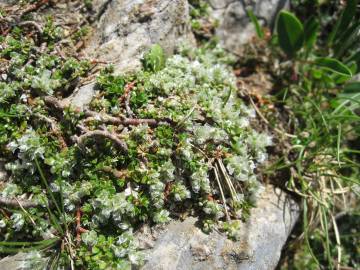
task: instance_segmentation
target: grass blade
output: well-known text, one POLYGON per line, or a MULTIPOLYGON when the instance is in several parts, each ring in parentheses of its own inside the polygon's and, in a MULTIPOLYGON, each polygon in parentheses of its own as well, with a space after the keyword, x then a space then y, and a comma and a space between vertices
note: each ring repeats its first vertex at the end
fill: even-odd
POLYGON ((339 167, 341 167, 340 160, 340 152, 341 136, 341 124, 339 124, 338 127, 337 145, 337 159, 339 167))
POLYGON ((264 37, 264 33, 261 26, 260 26, 259 22, 257 18, 254 14, 252 9, 248 8, 250 9, 247 9, 247 14, 252 22, 255 28, 256 33, 258 37, 258 38, 263 39, 264 37))
POLYGON ((309 239, 309 231, 308 214, 308 210, 307 203, 306 199, 303 199, 303 224, 304 236, 307 247, 310 254, 312 258, 318 266, 320 265, 318 260, 313 252, 309 239))
POLYGON ((304 25, 304 43, 307 50, 308 51, 310 51, 314 46, 316 42, 317 35, 319 30, 319 22, 314 18, 316 17, 311 17, 304 25))
MULTIPOLYGON (((62 213, 62 212, 55 198, 55 197, 48 184, 37 158, 35 158, 35 162, 40 175, 40 177, 42 181, 46 188, 47 192, 56 208, 58 212, 58 213, 62 213)), ((63 235, 64 233, 64 231, 61 226, 59 221, 53 213, 50 208, 48 204, 47 206, 46 206, 51 220, 53 225, 58 231, 60 233, 63 235)))
POLYGON ((51 238, 53 239, 48 239, 40 241, 34 242, 0 242, 0 253, 10 253, 27 252, 35 250, 43 250, 51 247, 58 243, 58 241, 61 239, 57 238, 51 238))
POLYGON ((37 158, 35 158, 35 163, 40 175, 40 178, 45 186, 47 190, 47 192, 51 198, 52 201, 57 209, 60 214, 61 212, 61 210, 55 198, 53 193, 50 188, 44 175, 43 170, 42 170, 37 158))
POLYGON ((321 212, 320 210, 321 215, 321 219, 324 227, 324 231, 323 232, 325 235, 325 240, 326 238, 325 245, 325 251, 330 268, 331 269, 333 269, 333 265, 331 253, 330 246, 329 230, 328 226, 327 211, 328 211, 324 206, 320 206, 321 212))
POLYGON ((330 35, 328 39, 328 44, 331 45, 340 35, 350 24, 352 20, 356 13, 357 0, 348 0, 345 8, 341 14, 341 16, 330 35))

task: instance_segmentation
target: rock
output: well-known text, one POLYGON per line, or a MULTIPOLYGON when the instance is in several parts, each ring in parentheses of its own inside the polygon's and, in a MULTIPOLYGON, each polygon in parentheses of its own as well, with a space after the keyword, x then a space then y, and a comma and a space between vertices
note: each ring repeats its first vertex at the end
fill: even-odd
POLYGON ((95 94, 95 88, 96 82, 93 82, 82 86, 74 91, 69 97, 65 99, 65 102, 70 104, 82 110, 84 110, 90 103, 92 99, 95 94))
POLYGON ((105 61, 113 63, 117 72, 124 72, 135 69, 141 66, 140 60, 147 49, 152 45, 157 43, 162 46, 166 53, 171 54, 181 42, 186 41, 189 43, 194 42, 189 24, 189 20, 188 4, 187 0, 125 0, 101 1, 97 0, 95 5, 103 7, 100 13, 96 27, 85 51, 89 56, 100 61, 105 61))
POLYGON ((217 232, 213 232, 208 235, 202 232, 196 224, 198 220, 194 217, 187 218, 183 221, 173 221, 165 227, 165 231, 161 233, 154 242, 154 247, 145 251, 147 260, 142 270, 163 270, 185 270, 189 269, 198 270, 225 269, 252 270, 265 270, 274 269, 277 265, 283 247, 299 215, 299 206, 289 196, 279 189, 269 185, 259 200, 256 207, 252 209, 250 217, 247 222, 242 224, 242 227, 240 240, 235 242, 227 238, 224 234, 217 232))
MULTIPOLYGON (((141 59, 144 53, 154 44, 160 44, 167 54, 172 54, 178 45, 182 42, 195 43, 189 24, 188 5, 187 0, 128 0, 124 1, 118 0, 94 0, 92 4, 95 14, 95 30, 84 51, 90 58, 111 63, 115 68, 115 73, 121 73, 135 70, 141 67, 141 59)), ((78 108, 83 109, 90 103, 95 93, 95 82, 82 86, 78 89, 70 96, 66 100, 78 108)))
POLYGON ((46 265, 47 259, 41 257, 35 253, 24 253, 20 252, 15 255, 11 256, 8 256, 0 260, 0 270, 22 270, 29 269, 33 267, 35 269, 46 269, 46 265))
POLYGON ((277 14, 280 10, 289 6, 289 0, 263 0, 253 1, 219 0, 207 0, 207 1, 213 10, 212 16, 219 21, 219 26, 216 30, 216 34, 220 39, 224 47, 234 53, 239 53, 242 45, 250 40, 255 34, 255 29, 246 12, 247 8, 251 8, 261 24, 273 28, 277 14), (247 4, 246 2, 251 2, 247 4))
POLYGON ((0 7, 3 8, 7 6, 12 5, 16 3, 16 0, 0 0, 0 7))
POLYGON ((0 260, 0 270, 14 269, 14 270, 23 268, 22 267, 22 265, 25 258, 26 260, 26 254, 22 253, 19 253, 13 256, 8 256, 0 260))

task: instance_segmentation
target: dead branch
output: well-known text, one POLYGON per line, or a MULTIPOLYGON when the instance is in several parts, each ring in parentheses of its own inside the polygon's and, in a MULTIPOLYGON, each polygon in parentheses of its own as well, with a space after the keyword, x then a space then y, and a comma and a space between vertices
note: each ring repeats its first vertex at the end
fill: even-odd
POLYGON ((91 119, 95 119, 101 122, 106 123, 117 125, 137 125, 146 124, 150 126, 156 126, 160 123, 157 120, 153 119, 141 119, 135 118, 115 117, 111 116, 105 113, 100 113, 88 110, 87 109, 84 113, 86 117, 91 117, 91 119))
POLYGON ((79 207, 76 212, 76 239, 78 244, 80 244, 81 240, 81 234, 87 232, 88 232, 88 230, 83 228, 81 225, 81 211, 79 207))
POLYGON ((128 116, 131 117, 133 116, 133 113, 130 107, 130 103, 131 91, 134 87, 136 82, 134 80, 133 82, 126 84, 124 93, 119 99, 119 103, 123 103, 124 101, 126 111, 128 116))
POLYGON ((17 24, 20 26, 33 26, 35 29, 36 27, 36 29, 40 35, 43 33, 43 29, 42 28, 39 24, 34 21, 23 21, 17 24))
POLYGON ((70 104, 63 102, 65 101, 60 100, 55 97, 51 96, 44 96, 43 99, 45 103, 46 104, 51 106, 58 110, 62 111, 70 106, 68 105, 70 104))
MULTIPOLYGON (((158 126, 161 122, 157 120, 153 119, 146 119, 128 118, 120 116, 121 117, 115 117, 105 113, 101 112, 97 112, 89 110, 85 110, 83 114, 87 117, 92 117, 92 119, 95 119, 101 122, 106 123, 117 125, 137 125, 146 124, 150 126, 158 126)), ((44 96, 43 99, 46 104, 56 108, 58 110, 62 111, 70 106, 69 104, 56 98, 52 96, 44 96)), ((170 120, 166 119, 162 120, 165 122, 170 122, 170 120)), ((80 111, 79 107, 76 111, 80 111)))
POLYGON ((129 152, 128 151, 128 148, 125 142, 119 138, 114 134, 111 133, 107 131, 101 130, 96 130, 92 131, 86 131, 86 133, 82 135, 78 136, 74 136, 75 140, 79 146, 80 147, 84 147, 85 143, 86 140, 90 138, 97 137, 104 137, 111 140, 125 153, 129 152))
POLYGON ((131 95, 130 93, 126 96, 125 103, 125 108, 128 116, 131 117, 134 115, 133 111, 131 110, 130 103, 130 99, 131 95))
POLYGON ((24 9, 19 17, 21 17, 31 12, 35 11, 41 7, 49 2, 49 0, 41 0, 34 4, 29 5, 26 9, 24 9))
POLYGON ((122 124, 123 120, 122 119, 118 117, 114 117, 105 113, 100 113, 93 111, 89 110, 85 110, 84 113, 85 116, 89 118, 94 119, 101 122, 106 123, 115 124, 113 125, 118 125, 122 124))
POLYGON ((0 196, 0 205, 7 206, 5 207, 19 208, 23 207, 24 208, 30 208, 39 207, 40 205, 39 203, 28 200, 20 200, 16 198, 9 198, 0 196))
POLYGON ((124 118, 122 122, 123 125, 137 125, 146 124, 150 126, 158 126, 160 122, 154 119, 146 119, 128 118, 124 118))
POLYGON ((128 175, 128 171, 126 170, 120 170, 114 169, 108 166, 104 166, 102 169, 102 171, 109 173, 110 173, 116 178, 122 178, 127 176, 128 175))

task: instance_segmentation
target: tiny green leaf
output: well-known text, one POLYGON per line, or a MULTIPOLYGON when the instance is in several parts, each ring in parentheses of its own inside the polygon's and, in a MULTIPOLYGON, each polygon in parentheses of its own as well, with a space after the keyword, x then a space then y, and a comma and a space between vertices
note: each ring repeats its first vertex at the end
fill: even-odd
POLYGON ((143 63, 145 70, 156 72, 164 68, 165 64, 165 55, 163 50, 161 46, 157 44, 156 44, 151 47, 151 48, 148 53, 144 56, 143 61, 143 63))
POLYGON ((331 45, 333 41, 338 38, 341 33, 346 30, 347 27, 351 24, 352 20, 356 13, 357 2, 359 2, 356 0, 348 0, 345 8, 341 14, 341 16, 330 35, 328 41, 331 45))
POLYGON ((304 41, 304 30, 302 24, 296 16, 289 12, 285 11, 281 11, 277 18, 277 26, 276 28, 279 39, 279 44, 282 49, 288 56, 293 57, 296 53, 296 52, 300 50, 303 45, 304 41))
POLYGON ((355 72, 353 73, 355 74, 359 72, 360 70, 360 50, 356 50, 358 51, 352 52, 350 56, 343 61, 347 64, 353 62, 355 62, 357 66, 357 68, 355 72))
POLYGON ((360 93, 360 82, 356 81, 358 82, 353 82, 349 83, 344 86, 344 92, 347 93, 360 93))
POLYGON ((255 28, 258 38, 263 39, 264 37, 264 33, 259 22, 257 18, 254 14, 252 9, 247 9, 247 14, 252 22, 255 28))
POLYGON ((319 28, 319 22, 314 18, 316 17, 312 17, 308 20, 307 20, 304 26, 304 42, 307 49, 307 50, 311 50, 313 47, 316 41, 317 36, 319 28))
POLYGON ((350 52, 357 49, 358 48, 358 44, 360 40, 360 23, 354 23, 352 26, 347 29, 344 29, 343 34, 339 37, 337 41, 332 44, 332 48, 334 53, 335 58, 341 58, 349 52, 350 52))
POLYGON ((323 58, 318 58, 315 60, 315 64, 318 66, 322 67, 322 68, 332 72, 339 75, 350 78, 352 75, 352 73, 350 69, 344 64, 338 60, 333 58, 325 57, 323 58))

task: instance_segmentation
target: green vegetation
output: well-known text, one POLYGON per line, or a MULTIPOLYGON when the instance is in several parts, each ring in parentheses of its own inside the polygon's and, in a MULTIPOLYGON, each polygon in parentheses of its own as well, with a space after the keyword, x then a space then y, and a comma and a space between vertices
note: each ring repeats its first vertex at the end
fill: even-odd
MULTIPOLYGON (((56 49, 62 36, 61 28, 54 25, 51 18, 46 18, 42 36, 32 35, 33 29, 14 27, 1 38, 1 60, 6 66, 1 83, 0 145, 1 158, 10 177, 1 187, 0 238, 0 251, 5 254, 29 250, 29 267, 43 268, 41 257, 46 256, 46 264, 51 270, 60 267, 79 269, 126 269, 142 264, 143 258, 133 234, 141 224, 162 224, 186 210, 200 217, 206 232, 218 227, 236 240, 240 223, 236 220, 246 218, 249 209, 263 189, 255 174, 255 168, 267 159, 266 149, 272 142, 270 137, 253 129, 249 123, 255 116, 254 110, 246 106, 237 93, 235 78, 231 71, 232 58, 217 46, 211 44, 201 49, 184 47, 179 54, 166 59, 160 46, 154 45, 143 58, 143 70, 129 75, 113 75, 111 67, 104 68, 97 77, 98 93, 84 112, 63 101, 72 92, 80 78, 87 75, 93 65, 89 61, 60 56, 56 49), (38 39, 46 42, 47 47, 39 44, 38 39)), ((78 40, 82 35, 74 31, 73 39, 78 40)))
MULTIPOLYGON (((359 14, 356 1, 351 0, 339 11, 337 4, 303 0, 294 1, 296 13, 280 11, 274 33, 269 39, 250 9, 248 14, 255 25, 259 41, 251 46, 252 50, 259 48, 260 53, 244 53, 244 58, 235 59, 216 44, 213 33, 217 23, 211 19, 210 8, 204 0, 190 1, 192 28, 202 45, 198 48, 183 46, 176 55, 166 58, 160 45, 155 45, 143 56, 143 69, 127 75, 114 75, 112 66, 103 67, 96 77, 97 94, 84 112, 65 101, 83 79, 90 76, 95 64, 91 61, 78 58, 73 45, 89 34, 90 28, 86 23, 69 34, 67 42, 61 40, 66 37, 61 26, 55 24, 52 17, 43 17, 40 24, 31 22, 31 12, 14 16, 11 11, 0 11, 1 26, 0 47, 0 169, 4 168, 10 178, 0 184, 0 251, 3 255, 24 251, 28 258, 24 269, 43 269, 45 264, 50 269, 130 269, 141 265, 144 260, 134 233, 144 224, 162 224, 183 214, 199 216, 205 233, 217 228, 236 240, 241 229, 240 220, 246 219, 263 189, 263 184, 258 180, 257 173, 270 177, 278 185, 294 194, 301 201, 302 215, 297 241, 289 243, 294 252, 286 252, 280 269, 331 269, 344 266, 356 269, 359 265, 359 137, 360 83, 354 80, 354 75, 359 73, 359 14), (272 77, 275 86, 271 96, 260 97, 246 93, 252 107, 241 98, 244 94, 237 86, 233 68, 255 66, 272 77), (272 137, 252 126, 256 116, 256 111, 273 133, 272 137), (307 18, 306 7, 315 9, 314 16, 307 18), (261 165, 269 159, 271 164, 265 168, 261 165), (16 23, 3 18, 15 18, 16 23)), ((46 1, 22 1, 21 8, 27 10, 45 5, 46 1)), ((91 1, 82 1, 87 10, 91 10, 91 1)))
MULTIPOLYGON (((283 138, 288 138, 289 145, 284 145, 283 150, 277 161, 267 169, 269 174, 284 175, 289 179, 286 184, 287 189, 302 198, 302 228, 299 239, 304 241, 297 253, 288 252, 288 257, 284 258, 283 269, 333 269, 342 266, 359 268, 358 244, 359 208, 359 143, 359 107, 360 83, 350 79, 359 72, 358 49, 359 36, 357 32, 360 22, 358 18, 357 1, 349 1, 338 16, 336 23, 328 22, 330 29, 321 26, 317 17, 310 17, 304 25, 293 13, 283 11, 279 13, 276 26, 276 34, 267 43, 271 60, 276 59, 280 60, 280 69, 272 73, 279 81, 278 91, 271 98, 278 111, 287 112, 281 121, 266 105, 262 108, 265 115, 283 138), (345 219, 355 227, 349 230, 348 224, 343 224, 345 219)), ((298 241, 292 247, 299 248, 298 241)), ((322 16, 321 11, 317 16, 322 16)))

